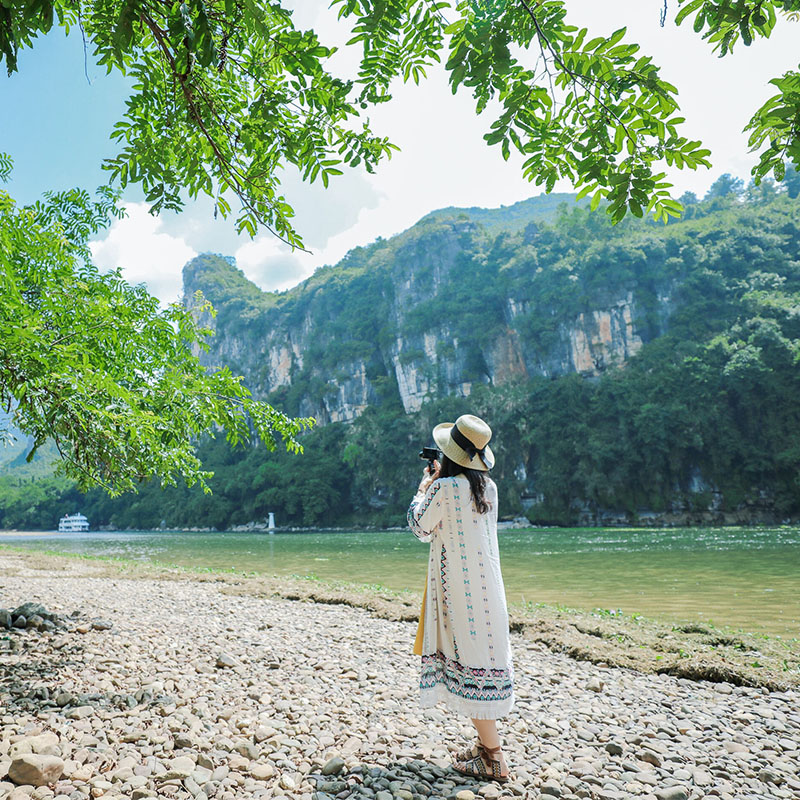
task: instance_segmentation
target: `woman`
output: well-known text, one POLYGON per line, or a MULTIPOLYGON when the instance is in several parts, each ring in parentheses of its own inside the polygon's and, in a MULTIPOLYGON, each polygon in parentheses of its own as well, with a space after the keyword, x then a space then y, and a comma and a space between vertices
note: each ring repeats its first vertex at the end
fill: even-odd
POLYGON ((488 445, 492 432, 486 423, 474 415, 463 415, 453 423, 442 423, 433 429, 433 438, 443 457, 431 473, 427 468, 407 514, 410 529, 422 542, 431 542, 426 588, 414 652, 422 657, 420 684, 420 706, 429 707, 442 699, 450 709, 470 717, 479 735, 476 744, 455 756, 455 770, 476 778, 507 782, 508 769, 503 756, 495 722, 513 708, 513 673, 506 602, 497 546, 497 487, 486 474, 494 465, 494 457, 488 445))

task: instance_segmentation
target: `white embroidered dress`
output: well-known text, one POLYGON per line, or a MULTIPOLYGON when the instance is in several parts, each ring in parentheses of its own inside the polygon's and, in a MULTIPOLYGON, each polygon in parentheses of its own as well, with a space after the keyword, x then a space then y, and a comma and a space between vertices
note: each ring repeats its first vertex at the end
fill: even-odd
POLYGON ((425 494, 417 493, 408 511, 409 526, 417 538, 430 544, 425 604, 423 609, 422 658, 420 681, 420 706, 429 708, 441 699, 452 710, 476 719, 497 719, 507 714, 514 705, 512 661, 507 608, 499 558, 496 527, 497 517, 497 489, 493 481, 487 478, 486 497, 491 509, 485 514, 479 514, 472 500, 469 481, 463 475, 434 481, 425 494))

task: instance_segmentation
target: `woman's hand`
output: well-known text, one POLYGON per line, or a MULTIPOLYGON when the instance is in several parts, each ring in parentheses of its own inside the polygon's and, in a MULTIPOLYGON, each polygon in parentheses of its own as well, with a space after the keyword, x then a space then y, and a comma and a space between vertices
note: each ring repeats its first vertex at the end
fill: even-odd
POLYGON ((434 461, 434 467, 433 472, 429 472, 429 467, 424 467, 423 477, 419 485, 418 492, 424 494, 432 483, 439 477, 441 466, 439 461, 434 461))

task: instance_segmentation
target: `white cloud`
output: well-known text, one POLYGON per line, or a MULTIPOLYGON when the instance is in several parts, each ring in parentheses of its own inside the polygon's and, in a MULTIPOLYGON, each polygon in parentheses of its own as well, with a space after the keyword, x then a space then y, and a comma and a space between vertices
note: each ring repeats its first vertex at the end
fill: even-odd
POLYGON ((158 297, 165 303, 177 300, 181 297, 183 265, 198 253, 183 239, 163 232, 163 220, 149 214, 147 203, 127 203, 127 217, 113 223, 105 238, 93 241, 90 245, 95 263, 102 269, 122 268, 125 279, 132 284, 144 283, 150 292, 158 297))
POLYGON ((315 265, 300 257, 299 251, 292 252, 276 238, 270 234, 262 234, 251 240, 245 241, 235 252, 236 263, 249 279, 266 291, 280 291, 294 286, 313 272, 315 265))

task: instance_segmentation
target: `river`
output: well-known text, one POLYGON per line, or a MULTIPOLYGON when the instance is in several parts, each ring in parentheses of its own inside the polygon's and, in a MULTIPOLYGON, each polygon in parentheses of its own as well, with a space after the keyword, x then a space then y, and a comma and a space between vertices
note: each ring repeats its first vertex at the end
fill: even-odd
MULTIPOLYGON (((502 567, 509 602, 559 604, 573 608, 617 610, 675 622, 697 621, 789 638, 800 636, 800 529, 788 527, 770 528, 628 529, 539 529, 504 531, 499 534, 502 567)), ((0 544, 50 551, 115 557, 187 567, 315 577, 422 591, 428 546, 417 541, 410 532, 220 533, 170 532, 98 532, 82 534, 2 534, 0 544)))

